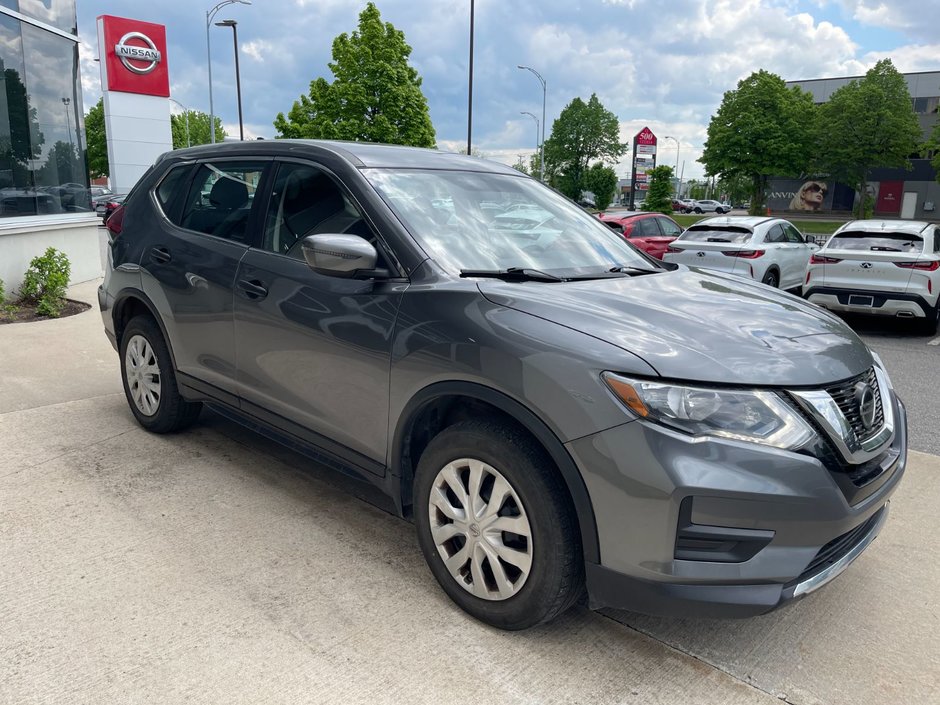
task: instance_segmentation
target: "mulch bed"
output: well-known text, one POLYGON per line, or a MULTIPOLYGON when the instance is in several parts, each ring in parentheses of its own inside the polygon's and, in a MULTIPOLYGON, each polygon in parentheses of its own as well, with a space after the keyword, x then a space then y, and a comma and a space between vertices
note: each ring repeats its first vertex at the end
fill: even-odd
MULTIPOLYGON (((18 304, 16 312, 11 315, 4 311, 0 310, 0 324, 15 323, 48 320, 53 320, 51 317, 37 314, 35 305, 27 304, 18 304)), ((57 318, 63 318, 83 312, 91 308, 89 304, 82 302, 71 300, 66 300, 66 304, 57 318)))

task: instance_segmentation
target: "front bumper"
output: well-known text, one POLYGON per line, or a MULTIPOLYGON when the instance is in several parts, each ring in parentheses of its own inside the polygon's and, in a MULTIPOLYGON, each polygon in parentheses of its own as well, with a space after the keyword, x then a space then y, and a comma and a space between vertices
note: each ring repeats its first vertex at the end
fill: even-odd
POLYGON ((600 550, 600 564, 586 565, 587 587, 592 608, 611 607, 658 615, 709 617, 745 617, 765 613, 821 587, 844 571, 877 536, 887 517, 887 504, 903 475, 906 463, 906 414, 900 400, 892 393, 897 423, 895 437, 885 456, 885 468, 864 492, 847 493, 844 473, 814 457, 751 444, 716 440, 698 441, 650 424, 632 422, 567 444, 581 470, 594 506, 600 550), (684 560, 678 558, 683 499, 692 504, 691 521, 698 527, 771 537, 747 559, 684 560))

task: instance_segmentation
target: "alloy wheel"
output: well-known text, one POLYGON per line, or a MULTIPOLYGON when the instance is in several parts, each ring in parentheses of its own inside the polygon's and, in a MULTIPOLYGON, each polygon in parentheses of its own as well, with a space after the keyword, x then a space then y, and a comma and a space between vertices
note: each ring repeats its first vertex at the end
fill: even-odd
POLYGON ((125 377, 130 396, 138 410, 146 416, 153 416, 158 411, 162 392, 161 374, 157 358, 152 346, 146 338, 140 335, 134 335, 128 342, 125 354, 125 377))
POLYGON ((503 475, 491 465, 477 459, 462 458, 450 462, 438 472, 432 485, 428 503, 431 536, 438 552, 449 573, 460 586, 478 598, 497 601, 510 598, 522 588, 531 572, 533 551, 531 526, 519 496, 503 475))

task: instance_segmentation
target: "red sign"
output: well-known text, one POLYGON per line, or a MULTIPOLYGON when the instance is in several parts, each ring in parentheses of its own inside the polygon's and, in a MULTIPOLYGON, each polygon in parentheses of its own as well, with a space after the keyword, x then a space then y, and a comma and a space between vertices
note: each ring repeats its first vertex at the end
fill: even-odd
POLYGON ((644 127, 635 137, 635 145, 657 145, 657 137, 652 133, 648 127, 644 127))
POLYGON ((166 50, 166 26, 108 15, 102 15, 98 19, 103 22, 104 52, 107 68, 108 90, 164 97, 170 97, 166 50))
POLYGON ((902 181, 881 181, 878 193, 878 198, 875 207, 875 211, 882 213, 896 214, 900 212, 904 182, 902 181))

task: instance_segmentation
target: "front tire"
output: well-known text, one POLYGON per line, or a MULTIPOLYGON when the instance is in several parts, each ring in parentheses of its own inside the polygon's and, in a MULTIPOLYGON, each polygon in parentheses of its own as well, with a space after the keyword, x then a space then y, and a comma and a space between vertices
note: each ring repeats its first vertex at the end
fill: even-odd
POLYGON ((694 213, 697 214, 702 214, 703 212, 701 208, 696 207, 694 210, 694 213))
POLYGON ((718 215, 720 215, 724 213, 725 212, 724 209, 720 208, 716 208, 715 213, 718 215))
POLYGON ((151 432, 168 433, 181 430, 195 422, 201 410, 201 403, 187 401, 180 396, 172 360, 168 347, 156 322, 150 316, 137 316, 128 323, 122 335, 120 348, 121 370, 125 394, 131 410, 140 425, 151 432))
POLYGON ((463 421, 445 429, 431 441, 420 458, 415 476, 415 520, 419 544, 432 573, 449 597, 468 614, 492 626, 509 630, 524 629, 551 620, 571 607, 583 589, 583 560, 579 533, 570 497, 548 454, 528 436, 510 426, 485 421, 463 421))

